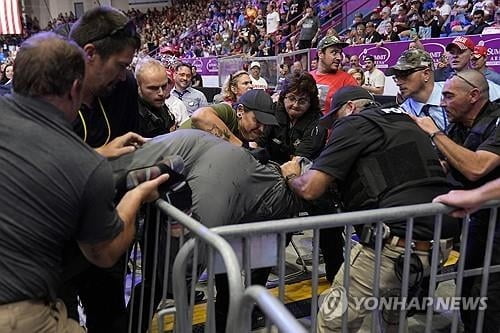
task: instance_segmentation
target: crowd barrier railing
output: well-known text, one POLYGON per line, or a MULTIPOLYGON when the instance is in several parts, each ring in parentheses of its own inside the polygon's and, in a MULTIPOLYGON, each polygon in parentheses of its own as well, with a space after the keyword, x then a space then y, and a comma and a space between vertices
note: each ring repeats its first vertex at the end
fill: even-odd
MULTIPOLYGON (((313 230, 312 251, 311 304, 310 313, 311 323, 310 329, 312 333, 316 331, 318 299, 319 233, 321 229, 336 227, 345 227, 345 258, 351 258, 352 239, 354 226, 365 224, 375 224, 375 240, 374 244, 375 258, 373 281, 373 298, 381 299, 380 280, 380 268, 383 239, 384 224, 389 226, 397 221, 406 220, 406 234, 404 240, 404 254, 410 254, 412 250, 412 237, 414 228, 415 218, 427 216, 434 216, 434 227, 433 244, 440 244, 443 214, 449 213, 452 209, 441 204, 421 204, 417 205, 329 215, 305 217, 218 227, 211 230, 227 239, 240 239, 244 244, 249 238, 269 234, 277 236, 279 245, 277 249, 279 282, 279 299, 283 302, 285 287, 285 241, 287 233, 305 230, 313 230)), ((433 246, 430 254, 428 291, 425 297, 429 300, 434 299, 437 282, 456 279, 455 297, 461 296, 464 277, 481 276, 482 282, 479 297, 483 298, 487 296, 488 279, 491 273, 500 272, 500 265, 489 265, 492 257, 494 235, 497 213, 498 201, 485 206, 491 210, 488 228, 488 233, 483 266, 469 269, 465 269, 465 255, 467 250, 468 232, 470 224, 469 215, 462 220, 460 254, 457 268, 451 272, 441 272, 439 263, 441 259, 442 252, 439 246, 433 246)), ((410 265, 410 255, 404 255, 402 270, 400 300, 409 301, 410 265)), ((379 308, 372 310, 372 331, 381 331, 386 324, 382 323, 383 316, 388 316, 379 308)), ((408 303, 396 312, 398 331, 402 333, 405 329, 408 303)), ((425 331, 430 332, 432 328, 433 314, 436 305, 432 302, 433 306, 425 307, 425 331)), ((347 300, 349 296, 350 274, 350 265, 344 265, 343 288, 347 300)), ((460 309, 454 308, 451 331, 456 332, 458 328, 459 315, 460 309)), ((477 331, 481 331, 484 320, 484 308, 477 310, 477 331)), ((348 332, 348 317, 350 309, 346 308, 342 316, 342 332, 348 332)), ((247 253, 248 247, 242 246, 243 257, 252 260, 251 254, 247 253)), ((252 266, 251 261, 243 264, 246 271, 245 276, 250 276, 248 269, 252 266)))
POLYGON ((229 304, 227 318, 226 332, 248 332, 249 317, 242 316, 242 312, 249 314, 255 302, 276 326, 284 329, 293 328, 292 332, 300 332, 300 325, 286 309, 264 289, 254 288, 244 291, 241 267, 232 246, 224 239, 211 231, 191 217, 163 200, 158 200, 155 207, 151 206, 145 219, 144 230, 140 244, 142 276, 139 287, 134 288, 138 280, 135 276, 139 260, 136 250, 133 256, 132 291, 129 306, 129 321, 128 332, 144 332, 152 330, 154 323, 157 323, 157 332, 172 331, 185 333, 192 331, 192 322, 195 303, 195 288, 200 269, 206 267, 208 275, 206 293, 206 309, 205 332, 215 332, 214 274, 226 273, 228 282, 229 304), (170 320, 170 326, 165 328, 165 318, 170 315, 175 321, 170 320), (171 298, 175 299, 173 304, 167 301, 171 298), (156 321, 152 320, 154 315, 158 316, 156 321))
POLYGON ((248 332, 251 328, 250 316, 254 305, 258 305, 261 310, 281 332, 306 333, 307 331, 286 309, 274 296, 270 295, 266 288, 255 285, 247 288, 244 293, 242 299, 240 311, 240 315, 237 321, 242 324, 242 332, 248 332))
MULTIPOLYGON (((214 307, 214 275, 222 272, 216 265, 217 255, 222 262, 228 277, 230 303, 227 315, 227 332, 246 332, 249 326, 249 298, 253 298, 268 318, 267 327, 272 322, 284 332, 296 332, 285 327, 282 318, 291 325, 300 325, 296 321, 290 322, 291 316, 285 309, 274 306, 272 311, 260 301, 268 296, 257 297, 261 292, 254 288, 244 291, 244 286, 251 286, 251 270, 256 267, 278 266, 278 300, 284 303, 285 295, 285 252, 287 233, 312 229, 312 260, 310 322, 310 331, 315 333, 319 308, 318 297, 319 271, 319 234, 322 229, 337 227, 345 228, 345 245, 344 258, 350 258, 355 226, 370 224, 375 225, 373 247, 374 255, 372 297, 379 300, 385 296, 380 287, 380 269, 385 227, 402 220, 406 222, 404 241, 404 253, 401 267, 400 292, 397 296, 405 303, 388 315, 383 308, 371 309, 372 331, 381 331, 387 324, 382 321, 388 316, 396 316, 396 321, 391 325, 398 325, 398 332, 404 332, 410 298, 416 296, 410 294, 410 281, 414 273, 411 258, 415 219, 426 216, 433 217, 434 227, 432 244, 440 244, 444 213, 448 213, 453 209, 440 204, 424 204, 328 215, 313 216, 225 226, 208 229, 195 220, 164 201, 160 200, 156 204, 162 213, 169 216, 168 223, 177 223, 190 232, 189 240, 184 242, 184 230, 173 237, 172 226, 166 229, 167 239, 161 241, 159 224, 151 224, 148 233, 153 234, 154 254, 148 253, 149 247, 144 245, 143 263, 157 272, 160 259, 158 246, 164 241, 168 252, 164 254, 165 265, 163 269, 165 280, 162 285, 162 300, 166 297, 170 265, 168 260, 174 256, 168 250, 175 237, 179 237, 181 247, 173 265, 173 293, 175 301, 175 308, 159 310, 160 332, 163 332, 163 315, 175 312, 175 332, 191 332, 196 278, 200 253, 206 258, 208 277, 206 331, 215 332, 214 307), (261 253, 255 256, 254 241, 272 244, 264 252, 273 257, 264 264, 258 262, 265 257, 261 253), (190 265, 193 279, 190 285, 188 302, 187 270, 190 265), (146 258, 153 255, 153 261, 146 258)), ((455 269, 444 271, 441 266, 443 252, 441 246, 432 246, 428 254, 429 258, 427 292, 423 296, 430 300, 434 299, 437 286, 440 281, 455 280, 454 297, 460 298, 465 278, 478 277, 482 280, 478 298, 486 298, 490 274, 500 272, 500 265, 492 265, 493 246, 499 202, 492 202, 484 207, 490 209, 490 215, 483 263, 470 268, 465 266, 469 233, 471 222, 469 216, 462 219, 459 259, 455 269)), ((436 302, 424 308, 425 316, 424 331, 431 332, 436 302)), ((351 278, 349 265, 345 265, 343 273, 343 297, 349 298, 351 278)), ((140 295, 140 304, 152 304, 155 296, 154 286, 157 281, 154 275, 149 277, 154 287, 149 294, 143 291, 140 295)), ((460 308, 452 308, 451 332, 457 332, 459 325, 460 308)), ((480 332, 484 322, 485 308, 479 308, 477 312, 476 329, 480 332)), ((351 310, 347 308, 342 310, 342 332, 348 331, 348 317, 351 310)), ((142 319, 150 321, 154 307, 150 307, 148 317, 142 319)), ((160 215, 156 214, 155 219, 160 223, 160 215)))

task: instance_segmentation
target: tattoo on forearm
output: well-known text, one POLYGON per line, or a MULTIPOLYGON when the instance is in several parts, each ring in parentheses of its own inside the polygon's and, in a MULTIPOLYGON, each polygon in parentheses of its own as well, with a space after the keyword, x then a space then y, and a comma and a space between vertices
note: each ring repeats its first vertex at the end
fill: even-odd
POLYGON ((224 129, 219 128, 217 125, 213 124, 212 126, 213 127, 206 130, 216 136, 221 138, 225 140, 229 140, 230 135, 228 131, 224 129))

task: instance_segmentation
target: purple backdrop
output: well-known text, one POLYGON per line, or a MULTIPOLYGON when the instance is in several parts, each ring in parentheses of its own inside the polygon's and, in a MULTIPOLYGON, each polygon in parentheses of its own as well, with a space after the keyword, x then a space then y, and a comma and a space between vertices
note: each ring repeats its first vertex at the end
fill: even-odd
MULTIPOLYGON (((374 56, 377 67, 383 70, 394 65, 401 53, 408 49, 409 40, 401 42, 388 42, 379 47, 372 44, 367 44, 351 46, 344 49, 344 53, 351 55, 358 54, 363 65, 365 55, 370 55, 374 56)), ((477 44, 480 40, 484 41, 484 45, 488 48, 488 52, 487 65, 493 70, 500 72, 500 38, 498 34, 491 34, 493 35, 469 36, 477 44)), ((425 50, 429 52, 433 58, 436 65, 441 55, 445 52, 445 48, 455 37, 447 37, 445 38, 437 38, 425 40, 421 40, 425 50)))
MULTIPOLYGON (((348 47, 344 49, 345 53, 351 55, 356 54, 360 56, 361 63, 364 64, 364 56, 371 55, 375 57, 377 67, 383 70, 394 65, 402 52, 408 49, 409 40, 400 42, 387 42, 379 47, 373 44, 365 44, 348 47)), ((488 54, 487 65, 495 71, 500 72, 500 38, 498 34, 491 34, 493 35, 469 36, 476 44, 481 40, 484 41, 484 45, 488 48, 488 54)), ((217 57, 207 57, 205 58, 192 58, 182 59, 186 62, 195 65, 198 71, 201 75, 214 76, 218 76, 219 72, 217 57)), ((441 56, 445 51, 445 46, 455 38, 446 36, 445 38, 436 38, 421 41, 425 48, 432 56, 436 64, 441 56)), ((316 49, 310 49, 311 59, 316 56, 316 49)))
POLYGON ((187 58, 183 59, 184 62, 189 63, 197 67, 197 72, 201 75, 213 76, 217 76, 218 74, 218 61, 217 57, 206 57, 204 58, 187 58))

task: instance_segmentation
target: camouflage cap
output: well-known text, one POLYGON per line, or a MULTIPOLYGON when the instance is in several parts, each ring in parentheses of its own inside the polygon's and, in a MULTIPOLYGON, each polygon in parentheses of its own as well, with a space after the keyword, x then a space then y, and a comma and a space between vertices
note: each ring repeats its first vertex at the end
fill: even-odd
POLYGON ((419 49, 412 49, 406 51, 402 53, 397 62, 394 66, 390 68, 386 71, 386 75, 393 75, 397 71, 405 71, 414 69, 419 68, 429 68, 433 70, 433 62, 432 58, 429 53, 423 50, 419 49))
POLYGON ((350 44, 341 41, 335 36, 331 35, 325 37, 319 41, 317 48, 319 50, 323 50, 328 47, 332 46, 336 46, 340 48, 343 48, 348 46, 350 44))

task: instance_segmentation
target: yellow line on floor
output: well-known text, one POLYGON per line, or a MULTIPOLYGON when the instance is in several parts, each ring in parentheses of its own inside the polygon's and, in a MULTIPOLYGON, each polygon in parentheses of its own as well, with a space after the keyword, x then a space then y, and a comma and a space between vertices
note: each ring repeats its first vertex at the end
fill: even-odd
MULTIPOLYGON (((311 280, 304 280, 296 283, 285 285, 285 304, 310 299, 312 291, 311 286, 311 280)), ((195 305, 193 313, 193 325, 202 324, 206 321, 206 311, 207 305, 204 303, 195 305)), ((164 323, 165 330, 173 330, 173 315, 165 316, 164 323)), ((328 288, 329 284, 324 277, 319 280, 318 290, 318 294, 320 294, 328 288)), ((269 292, 278 298, 279 288, 275 288, 269 289, 269 292)), ((157 321, 155 316, 152 327, 152 332, 157 332, 157 321)))
MULTIPOLYGON (((312 291, 311 286, 311 281, 310 279, 299 282, 285 285, 285 290, 284 303, 286 304, 306 300, 311 298, 312 291)), ((206 311, 207 305, 204 303, 195 305, 193 313, 193 325, 202 324, 206 322, 206 311)), ((459 252, 452 250, 444 267, 454 265, 458 262, 459 252)), ((325 278, 319 278, 318 295, 329 288, 329 284, 325 278)), ((164 320, 164 328, 169 331, 173 329, 173 315, 167 315, 164 320)), ((152 326, 152 333, 158 333, 157 320, 155 315, 152 326)), ((276 287, 268 290, 269 292, 278 298, 279 289, 276 287)))

